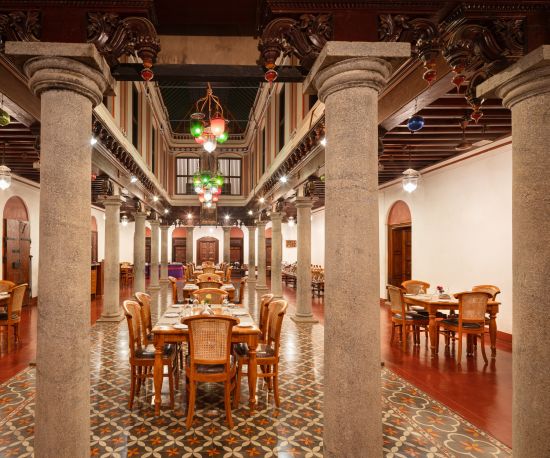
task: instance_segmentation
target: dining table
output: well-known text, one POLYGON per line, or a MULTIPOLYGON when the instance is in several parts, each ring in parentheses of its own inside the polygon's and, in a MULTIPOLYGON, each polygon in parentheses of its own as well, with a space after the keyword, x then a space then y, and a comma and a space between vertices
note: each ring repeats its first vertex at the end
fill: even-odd
MULTIPOLYGON (((425 294, 404 294, 404 300, 407 305, 422 306, 429 314, 429 325, 428 327, 431 351, 432 356, 436 356, 438 352, 437 343, 437 312, 442 310, 457 311, 459 301, 452 296, 449 298, 440 298, 439 295, 425 294)), ((491 356, 496 358, 496 344, 497 330, 496 317, 499 311, 500 302, 493 300, 489 300, 487 304, 487 312, 489 315, 489 328, 491 351, 491 356)))
MULTIPOLYGON (((154 394, 155 414, 160 415, 161 399, 161 393, 163 378, 163 365, 162 360, 164 345, 189 342, 189 332, 187 327, 181 324, 181 318, 202 313, 202 307, 191 307, 185 304, 173 304, 167 308, 152 330, 155 349, 155 358, 153 374, 154 380, 154 394)), ((226 306, 214 306, 213 310, 214 314, 224 314, 232 316, 239 320, 238 325, 234 326, 232 332, 232 343, 246 343, 249 350, 248 376, 249 394, 249 406, 251 411, 255 409, 256 399, 257 371, 257 361, 256 352, 261 333, 259 328, 252 318, 247 308, 230 304, 226 306)))
MULTIPOLYGON (((198 290, 200 290, 199 289, 198 285, 192 283, 188 283, 183 287, 184 299, 186 299, 190 297, 192 292, 198 290)), ((230 301, 234 299, 235 287, 233 284, 224 284, 219 288, 221 289, 228 292, 228 298, 230 301)))

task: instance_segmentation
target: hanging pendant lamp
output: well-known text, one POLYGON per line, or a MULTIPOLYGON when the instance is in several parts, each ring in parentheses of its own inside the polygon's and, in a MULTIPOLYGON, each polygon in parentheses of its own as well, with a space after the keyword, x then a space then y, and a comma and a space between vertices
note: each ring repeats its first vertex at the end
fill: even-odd
POLYGON ((12 178, 11 175, 11 169, 5 165, 6 142, 4 142, 4 146, 2 160, 2 165, 0 165, 0 190, 4 190, 8 189, 11 185, 12 178))

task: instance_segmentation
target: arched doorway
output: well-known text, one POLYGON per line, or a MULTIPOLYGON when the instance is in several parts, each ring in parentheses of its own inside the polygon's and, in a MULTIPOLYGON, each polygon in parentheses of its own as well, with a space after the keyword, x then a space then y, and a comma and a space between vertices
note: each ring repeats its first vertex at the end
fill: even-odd
POLYGON ((146 263, 150 264, 151 262, 151 230, 148 226, 145 229, 145 258, 146 263))
POLYGON ((201 262, 210 261, 218 264, 219 258, 218 259, 219 250, 219 240, 214 237, 202 237, 197 240, 197 265, 201 265, 203 263, 201 262))
POLYGON ((185 263, 186 261, 186 238, 187 232, 186 228, 180 227, 174 229, 172 236, 172 262, 185 263))
POLYGON ((91 262, 93 263, 97 263, 98 261, 98 232, 97 221, 95 217, 96 216, 91 216, 91 262))
POLYGON ((410 210, 407 204, 403 201, 399 200, 394 203, 391 208, 388 215, 388 283, 399 287, 403 281, 411 279, 412 265, 412 222, 410 210))
POLYGON ((240 228, 236 227, 231 227, 230 234, 230 262, 233 263, 237 262, 243 265, 244 249, 244 233, 240 228))
POLYGON ((30 249, 31 242, 30 235, 30 226, 27 208, 24 202, 20 197, 12 196, 6 202, 3 213, 3 279, 9 280, 17 284, 28 283, 30 292, 31 288, 30 281, 31 276, 30 269, 31 264, 30 249))
POLYGON ((270 227, 265 230, 266 254, 266 266, 268 274, 270 274, 271 269, 271 262, 272 240, 272 228, 270 227))

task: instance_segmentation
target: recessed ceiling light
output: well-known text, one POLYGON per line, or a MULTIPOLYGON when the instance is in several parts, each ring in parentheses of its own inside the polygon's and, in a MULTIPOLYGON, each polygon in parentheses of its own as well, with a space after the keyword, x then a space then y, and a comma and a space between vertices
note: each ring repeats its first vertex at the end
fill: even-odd
POLYGON ((225 220, 228 220, 230 217, 229 213, 228 215, 227 213, 224 217, 225 220))
POLYGON ((90 143, 92 146, 96 144, 99 141, 94 137, 92 136, 90 140, 90 143))
POLYGON ((285 175, 284 175, 280 177, 280 182, 283 183, 287 183, 288 179, 285 175))
POLYGON ((263 204, 265 202, 265 198, 264 197, 260 197, 259 200, 259 202, 263 204))
POLYGON ((326 146, 327 145, 327 141, 326 137, 323 137, 320 141, 320 142, 322 146, 326 146))
POLYGON ((188 213, 187 216, 188 219, 192 219, 193 218, 193 214, 192 213, 188 213))
POLYGON ((169 213, 169 209, 167 207, 165 210, 164 208, 164 213, 167 214, 169 213))
POLYGON ((154 197, 153 195, 153 201, 156 202, 159 200, 159 197, 155 195, 154 197))
POLYGON ((134 175, 132 175, 130 179, 131 184, 132 183, 136 183, 138 180, 138 178, 134 175))
POLYGON ((248 215, 253 215, 253 211, 251 210, 249 210, 248 213, 248 215))

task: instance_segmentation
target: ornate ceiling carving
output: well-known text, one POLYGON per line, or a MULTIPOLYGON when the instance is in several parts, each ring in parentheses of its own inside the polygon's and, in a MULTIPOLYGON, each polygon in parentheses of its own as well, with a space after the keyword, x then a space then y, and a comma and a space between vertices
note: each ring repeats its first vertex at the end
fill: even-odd
POLYGON ((12 12, 0 14, 0 51, 3 51, 3 42, 8 41, 39 41, 41 25, 40 22, 40 13, 37 11, 15 11, 12 12))

